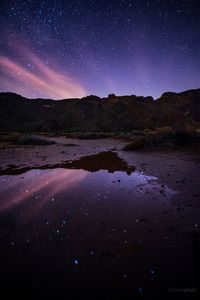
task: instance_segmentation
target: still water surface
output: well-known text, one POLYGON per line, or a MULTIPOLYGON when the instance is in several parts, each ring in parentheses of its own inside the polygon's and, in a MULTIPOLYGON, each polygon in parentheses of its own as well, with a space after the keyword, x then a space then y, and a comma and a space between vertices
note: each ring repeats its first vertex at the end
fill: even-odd
POLYGON ((192 269, 191 261, 185 261, 191 250, 184 250, 184 240, 174 233, 178 222, 173 216, 171 202, 176 192, 165 185, 161 185, 156 177, 150 176, 134 171, 130 172, 100 169, 94 172, 78 169, 54 168, 56 169, 34 169, 18 175, 4 175, 0 177, 0 237, 1 245, 0 268, 1 282, 4 287, 11 286, 17 291, 21 291, 21 295, 31 295, 30 299, 36 299, 41 293, 45 296, 60 295, 64 293, 70 299, 76 295, 92 298, 110 299, 125 298, 131 299, 135 295, 155 293, 168 293, 169 288, 179 287, 189 281, 184 271, 191 273, 192 269))

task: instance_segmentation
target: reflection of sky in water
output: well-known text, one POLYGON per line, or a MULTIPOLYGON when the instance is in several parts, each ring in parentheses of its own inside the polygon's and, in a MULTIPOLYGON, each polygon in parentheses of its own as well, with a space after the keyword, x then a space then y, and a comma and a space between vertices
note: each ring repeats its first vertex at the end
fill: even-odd
POLYGON ((9 176, 1 176, 0 187, 0 195, 1 201, 0 206, 0 210, 6 209, 16 205, 21 202, 26 200, 31 197, 36 199, 36 200, 40 199, 43 204, 50 198, 52 199, 53 196, 61 191, 67 190, 70 187, 82 180, 87 176, 87 172, 76 170, 56 169, 51 170, 33 170, 25 173, 21 175, 9 176))
POLYGON ((39 203, 38 209, 45 205, 46 202, 51 201, 55 201, 56 196, 65 194, 72 193, 78 196, 85 194, 89 197, 97 197, 101 194, 103 198, 108 198, 109 194, 117 193, 123 197, 123 192, 131 189, 133 193, 138 194, 142 197, 142 194, 148 193, 154 195, 159 193, 168 198, 174 192, 168 187, 157 183, 157 178, 152 176, 147 176, 142 173, 134 172, 130 175, 128 175, 124 172, 115 172, 111 174, 106 171, 100 171, 91 173, 83 170, 59 169, 54 169, 50 170, 32 170, 20 175, 14 175, 10 176, 6 175, 0 177, 0 211, 3 211, 24 203, 28 199, 35 199, 35 207, 39 203))
MULTIPOLYGON (((80 287, 90 289, 97 282, 106 286, 112 277, 114 285, 108 288, 115 289, 121 282, 130 278, 129 287, 136 289, 144 284, 144 277, 147 281, 150 286, 153 280, 159 274, 159 266, 168 268, 165 259, 168 254, 175 265, 180 257, 179 266, 182 266, 182 256, 179 255, 183 248, 181 243, 177 247, 177 236, 168 226, 178 226, 180 219, 176 218, 171 219, 172 215, 170 212, 172 199, 174 191, 165 185, 160 184, 156 177, 148 176, 138 172, 133 172, 130 176, 125 172, 117 171, 113 173, 103 170, 94 172, 59 168, 61 169, 32 170, 20 175, 5 175, 0 177, 0 233, 1 249, 5 250, 0 262, 2 274, 14 274, 14 281, 21 274, 33 274, 33 285, 41 286, 45 277, 48 287, 56 286, 60 289, 75 289, 80 287)), ((165 274, 171 274, 171 265, 165 274)), ((124 291, 128 290, 126 285, 124 291)))

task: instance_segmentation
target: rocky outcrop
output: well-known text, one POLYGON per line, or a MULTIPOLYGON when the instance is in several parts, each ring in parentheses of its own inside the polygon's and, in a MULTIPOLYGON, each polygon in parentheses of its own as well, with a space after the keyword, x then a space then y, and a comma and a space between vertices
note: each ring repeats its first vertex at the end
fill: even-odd
POLYGON ((109 95, 108 98, 100 98, 96 96, 88 96, 81 99, 66 99, 57 101, 42 99, 27 99, 19 95, 11 93, 0 93, 0 131, 22 131, 27 132, 62 131, 71 132, 78 131, 82 132, 89 131, 126 132, 138 129, 143 129, 147 128, 152 129, 157 127, 170 126, 174 128, 181 128, 189 126, 199 128, 200 124, 200 88, 179 93, 166 92, 159 99, 155 100, 151 97, 123 96, 109 95))

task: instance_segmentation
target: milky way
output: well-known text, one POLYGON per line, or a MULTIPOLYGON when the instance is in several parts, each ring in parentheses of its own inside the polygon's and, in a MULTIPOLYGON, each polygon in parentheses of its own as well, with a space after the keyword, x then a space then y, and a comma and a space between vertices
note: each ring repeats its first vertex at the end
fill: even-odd
POLYGON ((31 0, 21 1, 8 1, 1 1, 0 22, 0 91, 9 91, 18 93, 31 98, 40 97, 58 99, 76 97, 81 97, 91 94, 102 96, 112 93, 120 95, 128 94, 151 95, 156 98, 166 91, 182 91, 200 86, 200 0, 114 0, 103 0, 35 1, 31 0))

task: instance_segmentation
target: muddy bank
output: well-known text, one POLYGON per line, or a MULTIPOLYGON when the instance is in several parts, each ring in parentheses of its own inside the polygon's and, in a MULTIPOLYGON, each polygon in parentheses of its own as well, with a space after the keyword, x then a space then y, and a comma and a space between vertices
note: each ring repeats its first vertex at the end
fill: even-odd
POLYGON ((125 142, 122 141, 105 139, 99 140, 90 140, 92 141, 84 140, 68 139, 64 137, 60 137, 48 139, 56 143, 51 145, 29 146, 16 145, 11 143, 0 143, 0 153, 1 169, 5 168, 10 165, 14 165, 16 168, 23 167, 33 167, 45 165, 57 165, 67 161, 71 161, 88 155, 92 155, 97 154, 104 151, 113 151, 122 149, 125 142))

